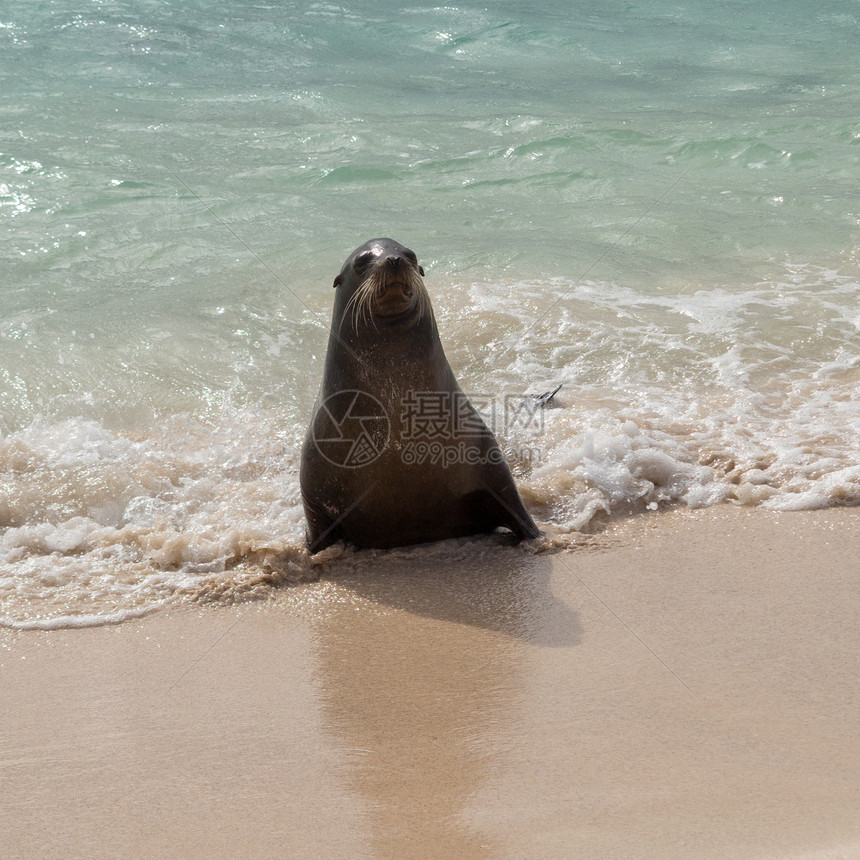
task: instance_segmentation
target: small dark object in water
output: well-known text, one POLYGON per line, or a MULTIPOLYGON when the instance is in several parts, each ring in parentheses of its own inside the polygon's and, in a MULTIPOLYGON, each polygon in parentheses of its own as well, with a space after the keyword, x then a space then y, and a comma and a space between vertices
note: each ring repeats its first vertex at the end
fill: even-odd
POLYGON ((538 395, 532 395, 536 399, 539 406, 543 408, 553 404, 552 402, 555 396, 564 384, 560 383, 554 390, 545 392, 538 395))

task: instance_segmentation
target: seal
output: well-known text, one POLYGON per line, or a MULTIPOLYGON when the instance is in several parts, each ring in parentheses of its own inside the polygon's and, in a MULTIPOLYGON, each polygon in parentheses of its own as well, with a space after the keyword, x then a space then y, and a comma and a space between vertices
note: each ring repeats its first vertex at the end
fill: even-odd
POLYGON ((541 533, 524 506, 497 441, 457 383, 443 351, 421 267, 414 252, 390 239, 371 239, 352 253, 333 282, 336 293, 321 390, 302 452, 300 479, 309 550, 315 553, 341 539, 363 548, 387 548, 508 529, 519 539, 535 538, 541 533))

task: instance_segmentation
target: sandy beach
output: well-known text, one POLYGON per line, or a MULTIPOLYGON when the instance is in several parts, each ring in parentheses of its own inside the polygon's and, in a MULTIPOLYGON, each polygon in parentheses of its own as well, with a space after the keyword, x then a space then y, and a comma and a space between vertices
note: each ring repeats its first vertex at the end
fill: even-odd
POLYGON ((233 606, 180 606, 113 627, 45 632, 0 632, 0 853, 7 857, 642 858, 860 858, 860 589, 860 509, 781 514, 725 507, 642 516, 616 523, 578 550, 543 556, 492 544, 470 547, 443 565, 417 567, 390 556, 307 585, 278 589, 268 600, 233 606))

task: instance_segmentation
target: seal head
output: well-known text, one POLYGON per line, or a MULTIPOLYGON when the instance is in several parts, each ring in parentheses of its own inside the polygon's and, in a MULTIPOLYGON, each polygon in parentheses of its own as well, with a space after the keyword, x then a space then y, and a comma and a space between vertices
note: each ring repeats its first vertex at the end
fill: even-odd
POLYGON ((424 270, 418 263, 414 252, 389 239, 376 239, 364 244, 352 254, 335 280, 334 287, 339 288, 349 285, 350 289, 344 291, 346 303, 341 319, 357 331, 360 324, 394 325, 419 318, 429 310, 429 299, 423 283, 424 270))

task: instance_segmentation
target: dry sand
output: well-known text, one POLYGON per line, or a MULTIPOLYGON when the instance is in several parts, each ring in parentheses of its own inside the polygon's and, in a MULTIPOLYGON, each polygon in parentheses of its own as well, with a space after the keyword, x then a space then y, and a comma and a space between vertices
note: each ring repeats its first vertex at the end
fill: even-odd
POLYGON ((0 853, 3 857, 636 858, 860 858, 860 509, 782 514, 724 508, 639 517, 612 527, 591 547, 546 557, 494 546, 474 548, 436 569, 388 558, 318 583, 280 590, 266 602, 230 607, 182 607, 110 628, 1 634, 0 657, 0 853))

